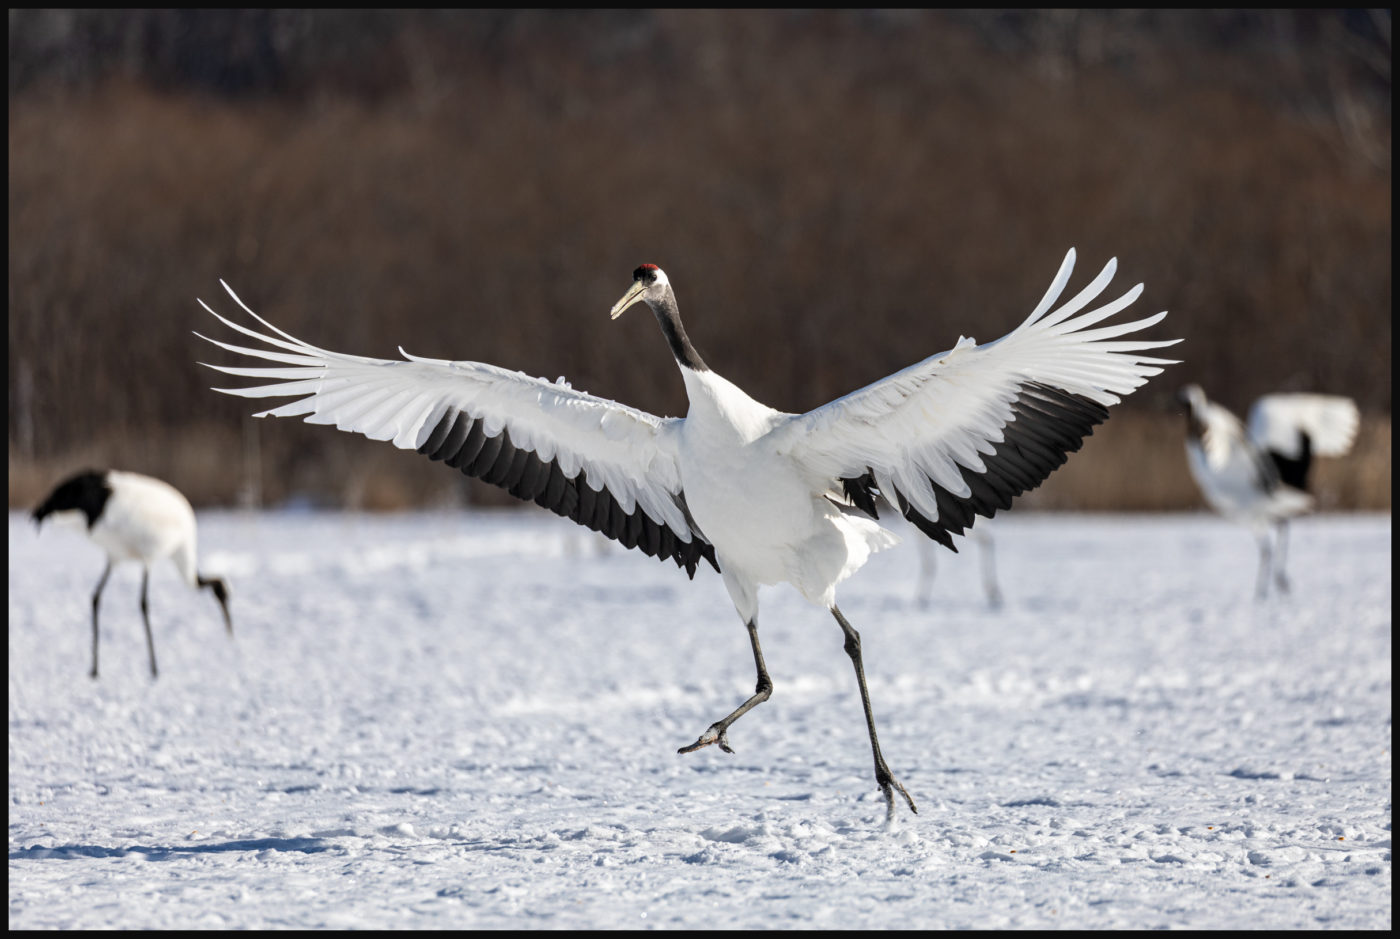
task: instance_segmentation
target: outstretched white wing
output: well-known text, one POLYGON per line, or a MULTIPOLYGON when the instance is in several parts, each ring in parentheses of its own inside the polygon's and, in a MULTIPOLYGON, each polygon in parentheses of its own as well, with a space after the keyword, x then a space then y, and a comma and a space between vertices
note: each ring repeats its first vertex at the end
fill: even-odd
POLYGON ((420 452, 633 547, 657 557, 670 558, 693 574, 700 557, 714 563, 713 549, 689 520, 679 479, 674 438, 675 419, 665 419, 555 383, 481 363, 420 358, 401 351, 404 362, 334 353, 305 343, 261 319, 224 283, 229 296, 276 337, 236 324, 199 302, 227 326, 264 344, 254 349, 200 337, 226 350, 276 363, 278 367, 207 366, 230 375, 277 380, 256 387, 214 389, 228 394, 252 398, 295 396, 295 400, 255 416, 296 416, 420 452))
POLYGON ((1359 423, 1359 413, 1355 401, 1343 396, 1300 393, 1279 393, 1262 396, 1251 406, 1248 424, 1249 437, 1262 449, 1279 454, 1287 459, 1298 459, 1302 454, 1302 434, 1308 434, 1312 456, 1344 456, 1352 446, 1359 423))
POLYGON ((1140 353, 1180 341, 1118 340, 1160 322, 1166 313, 1127 323, 1090 328, 1128 307, 1142 293, 1141 283, 1119 298, 1087 312, 1080 312, 1098 298, 1116 271, 1116 258, 1078 294, 1051 313, 1073 269, 1075 252, 1071 249, 1045 296, 1021 326, 1001 339, 981 345, 961 337, 955 347, 805 414, 776 430, 779 450, 817 471, 843 480, 847 497, 873 515, 872 488, 896 503, 906 517, 928 535, 953 548, 949 531, 961 533, 979 514, 990 518, 997 509, 1009 508, 1013 497, 1038 485, 1107 415, 1107 408, 1174 361, 1147 357, 1140 353))

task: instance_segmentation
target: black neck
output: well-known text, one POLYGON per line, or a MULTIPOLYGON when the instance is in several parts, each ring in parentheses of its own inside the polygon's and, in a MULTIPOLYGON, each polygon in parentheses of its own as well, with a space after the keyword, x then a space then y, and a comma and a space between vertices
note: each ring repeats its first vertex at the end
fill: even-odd
POLYGON ((1185 414, 1187 426, 1187 434, 1188 438, 1198 440, 1204 439, 1205 425, 1204 421, 1199 418, 1193 405, 1188 404, 1186 408, 1185 414))
POLYGON ((106 480, 106 472, 86 471, 76 475, 59 485, 32 514, 33 521, 40 523, 50 514, 58 511, 75 510, 83 511, 90 529, 103 511, 113 490, 106 480))
POLYGON ((675 299, 671 291, 667 289, 662 299, 654 303, 649 303, 678 364, 694 371, 707 371, 708 367, 690 342, 681 321, 675 299))

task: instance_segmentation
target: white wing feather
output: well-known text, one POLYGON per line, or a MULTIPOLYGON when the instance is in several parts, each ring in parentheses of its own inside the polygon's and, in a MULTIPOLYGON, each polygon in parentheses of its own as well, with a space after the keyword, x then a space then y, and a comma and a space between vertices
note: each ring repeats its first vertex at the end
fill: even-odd
POLYGON ((557 460, 565 476, 573 480, 584 469, 591 488, 608 490, 628 515, 639 505, 652 521, 670 528, 679 540, 690 542, 693 533, 676 498, 681 490, 672 429, 677 419, 666 419, 553 382, 482 363, 421 358, 400 350, 404 362, 335 353, 306 343, 270 324, 251 311, 225 283, 229 295, 248 313, 277 336, 267 335, 230 321, 200 301, 207 311, 231 328, 272 348, 251 348, 200 337, 225 350, 281 364, 277 367, 208 366, 226 374, 277 381, 252 387, 214 389, 223 393, 250 398, 296 396, 296 400, 261 412, 254 416, 304 416, 308 423, 328 424, 406 449, 422 447, 442 418, 454 408, 481 421, 488 437, 507 429, 516 449, 533 451, 541 461, 557 460))
POLYGON ((1279 393, 1262 396, 1251 406, 1248 423, 1248 435, 1259 447, 1296 459, 1300 454, 1300 432, 1309 434, 1313 454, 1319 456, 1343 456, 1352 448, 1359 422, 1359 413, 1354 401, 1345 397, 1332 395, 1279 393))
POLYGON ((970 338, 960 338, 955 347, 805 414, 795 416, 774 434, 780 435, 779 449, 821 473, 849 479, 870 470, 883 493, 891 482, 929 519, 938 519, 929 479, 957 497, 968 497, 969 487, 958 466, 982 473, 984 457, 994 453, 1014 415, 1013 403, 1025 387, 1037 382, 1106 406, 1117 402, 1174 361, 1139 354, 1180 341, 1117 340, 1158 323, 1166 313, 1123 324, 1087 329, 1129 306, 1142 293, 1141 283, 1120 297, 1086 313, 1079 313, 1103 292, 1116 270, 1116 258, 1088 285, 1060 308, 1049 312, 1068 281, 1076 256, 1072 248, 1041 302, 1017 329, 1000 339, 979 346, 970 338))

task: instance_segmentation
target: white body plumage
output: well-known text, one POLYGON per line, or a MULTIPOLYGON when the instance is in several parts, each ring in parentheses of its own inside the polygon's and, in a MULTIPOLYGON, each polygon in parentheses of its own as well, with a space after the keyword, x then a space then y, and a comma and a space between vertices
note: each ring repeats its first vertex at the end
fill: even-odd
POLYGON ((191 587, 196 587, 196 528, 194 511, 187 499, 178 490, 161 480, 139 474, 110 470, 106 478, 114 492, 104 512, 87 533, 92 541, 115 560, 137 561, 147 565, 168 557, 173 561, 183 580, 191 587))
POLYGON ((691 407, 677 430, 677 451, 680 479, 690 510, 705 537, 714 547, 721 572, 737 572, 726 580, 741 618, 747 621, 757 615, 756 586, 790 583, 811 603, 833 606, 835 586, 865 563, 872 553, 897 543, 899 539, 870 519, 841 511, 837 504, 820 496, 832 487, 831 482, 783 455, 767 442, 770 435, 794 416, 762 405, 713 371, 682 370, 691 407))

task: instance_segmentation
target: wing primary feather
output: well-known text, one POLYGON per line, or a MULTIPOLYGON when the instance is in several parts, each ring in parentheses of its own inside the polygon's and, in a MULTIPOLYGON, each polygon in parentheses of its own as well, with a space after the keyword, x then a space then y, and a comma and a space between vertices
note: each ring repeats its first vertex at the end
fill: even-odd
POLYGON ((902 505, 900 506, 902 515, 924 534, 956 553, 957 548, 948 532, 941 526, 931 521, 911 507, 897 491, 896 495, 902 505))
POLYGON ((989 468, 987 472, 965 474, 964 477, 972 490, 974 499, 989 508, 984 512, 979 512, 989 518, 993 517, 995 511, 1009 509, 1015 492, 1004 479, 989 468))
POLYGON ((566 517, 570 517, 577 500, 577 493, 568 485, 571 481, 567 479, 557 461, 553 461, 550 465, 549 476, 543 491, 536 499, 537 503, 566 517), (567 505, 565 499, 566 493, 570 493, 567 505))
POLYGON ((418 452, 425 454, 432 460, 439 461, 454 455, 466 437, 472 423, 471 418, 453 407, 447 411, 437 423, 426 441, 418 448, 418 452))
POLYGON ((471 420, 468 427, 468 431, 455 453, 450 453, 445 459, 445 464, 461 470, 465 475, 476 476, 470 467, 484 446, 490 438, 485 435, 484 422, 479 420, 471 420))
POLYGON ((955 498, 946 488, 929 480, 934 490, 938 511, 938 522, 956 533, 960 534, 973 523, 975 512, 970 499, 966 500, 955 498))
POLYGON ((498 438, 500 444, 490 462, 483 464, 483 470, 477 474, 484 482, 499 486, 503 485, 513 466, 516 455, 518 451, 514 445, 507 430, 503 429, 498 438))
MULTIPOLYGON (((1099 295, 1111 280, 1116 271, 1117 259, 1112 257, 1098 275, 1066 304, 1036 324, 1041 328, 1048 329, 1072 316, 1099 295)), ((1138 285, 1137 292, 1141 293, 1142 285, 1138 285)), ((1130 292, 1134 298, 1137 295, 1130 292)))
MULTIPOLYGON (((1081 340, 1086 338, 1085 329, 1115 314, 1133 303, 1143 293, 1144 285, 1139 283, 1119 298, 1074 319, 1066 330, 1074 332, 1081 340)), ((1063 320, 1057 313, 1053 320, 1057 323, 1063 320)), ((1044 326, 1054 325, 1047 320, 1040 325, 1044 326)), ((1128 324, 1134 328, 1142 328, 1137 324, 1128 324)))
POLYGON ((216 340, 194 331, 194 335, 203 340, 230 352, 247 355, 270 361, 275 361, 307 367, 324 367, 324 360, 303 353, 293 354, 274 352, 269 350, 240 346, 216 340))
POLYGON ((665 558, 675 556, 677 552, 678 543, 674 534, 669 527, 661 527, 659 533, 659 545, 657 550, 658 556, 665 558))
POLYGON ((1055 277, 1041 300, 1022 324, 1021 329, 1034 322, 1047 312, 1060 295, 1068 281, 1074 266, 1076 254, 1075 249, 1071 248, 1067 253, 1055 277))
POLYGON ((581 472, 576 479, 577 496, 573 512, 569 517, 580 524, 592 528, 592 521, 598 490, 593 489, 588 483, 586 470, 581 472))
MULTIPOLYGON (((230 320, 216 312, 200 299, 199 304, 208 312, 235 331, 247 336, 291 352, 306 354, 310 352, 321 353, 325 350, 320 350, 292 338, 291 342, 264 335, 230 320)), ((259 356, 263 353, 254 353, 259 356)))
POLYGON ((646 554, 650 556, 656 556, 660 547, 660 533, 663 526, 643 516, 641 533, 637 546, 646 554))
POLYGON ((492 479, 492 484, 510 491, 517 485, 520 479, 533 455, 530 451, 523 448, 515 447, 512 452, 509 460, 505 461, 503 457, 498 460, 498 464, 505 463, 505 472, 497 474, 499 478, 492 479))
POLYGON ((872 473, 867 469, 865 474, 857 478, 845 478, 841 480, 845 494, 857 508, 869 515, 873 519, 878 519, 878 511, 872 490, 875 484, 872 473))
POLYGON ((642 521, 644 513, 639 505, 633 512, 625 516, 621 531, 617 539, 628 549, 637 547, 642 533, 642 521))
MULTIPOLYGON (((463 461, 461 465, 464 473, 474 477, 480 477, 494 465, 503 445, 506 441, 506 432, 503 427, 500 433, 485 438, 475 456, 468 462, 463 461)), ((484 424, 484 421, 479 421, 473 433, 484 424)))
POLYGON ((617 531, 612 527, 614 511, 621 509, 605 487, 600 492, 595 504, 593 521, 590 527, 605 534, 611 538, 616 538, 617 531))
MULTIPOLYGON (((299 347, 327 355, 338 355, 318 348, 302 341, 280 329, 264 319, 248 307, 226 282, 220 279, 220 283, 233 300, 247 313, 264 326, 285 339, 290 341, 299 347)), ((259 337, 266 341, 268 337, 259 337)), ((358 359, 361 357, 350 357, 358 359)))
POLYGON ((527 454, 528 460, 518 479, 509 490, 512 495, 525 501, 534 501, 544 490, 549 478, 551 462, 542 461, 534 452, 522 450, 521 453, 527 454))

